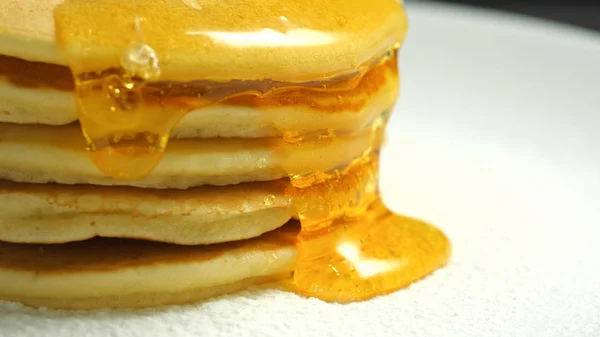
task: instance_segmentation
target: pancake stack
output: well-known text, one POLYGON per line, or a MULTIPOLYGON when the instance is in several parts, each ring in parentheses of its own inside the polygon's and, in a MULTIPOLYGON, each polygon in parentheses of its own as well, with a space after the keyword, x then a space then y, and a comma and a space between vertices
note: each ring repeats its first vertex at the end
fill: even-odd
MULTIPOLYGON (((399 91, 395 52, 404 37, 406 20, 400 6, 392 0, 333 0, 325 1, 289 0, 283 8, 276 0, 204 1, 153 0, 146 3, 105 0, 88 1, 36 0, 6 0, 0 6, 0 299, 22 302, 28 305, 72 309, 143 307, 190 302, 290 276, 296 259, 295 237, 300 229, 297 219, 306 211, 293 197, 310 184, 319 200, 330 198, 326 187, 338 186, 366 162, 376 162, 381 133, 399 91), (92 68, 100 81, 105 81, 109 72, 124 64, 118 57, 132 41, 126 33, 131 27, 144 37, 144 44, 160 55, 161 75, 146 81, 143 100, 159 95, 161 110, 185 111, 169 131, 165 152, 150 172, 128 180, 103 167, 102 159, 91 156, 89 133, 94 132, 92 122, 81 121, 86 108, 79 84, 92 68), (145 18, 132 24, 131 17, 145 18)), ((146 118, 142 107, 131 118, 146 118)))

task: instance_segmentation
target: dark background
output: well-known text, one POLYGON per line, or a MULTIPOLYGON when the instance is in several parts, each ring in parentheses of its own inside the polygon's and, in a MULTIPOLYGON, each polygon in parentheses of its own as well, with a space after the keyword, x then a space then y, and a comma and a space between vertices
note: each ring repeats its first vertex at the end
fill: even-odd
MULTIPOLYGON (((600 0, 564 0, 560 1, 556 0, 436 0, 440 2, 455 3, 496 9, 548 19, 598 31, 600 31, 600 0)), ((405 0, 407 2, 412 0, 405 0)))

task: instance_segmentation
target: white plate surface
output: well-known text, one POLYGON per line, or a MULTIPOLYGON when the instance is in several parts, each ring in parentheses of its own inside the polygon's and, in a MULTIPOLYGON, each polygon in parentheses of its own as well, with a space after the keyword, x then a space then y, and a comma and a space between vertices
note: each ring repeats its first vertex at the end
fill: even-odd
POLYGON ((384 156, 382 189, 386 202, 395 210, 433 222, 446 231, 455 246, 452 261, 445 269, 403 291, 362 303, 336 305, 277 291, 249 291, 190 306, 153 310, 88 313, 69 313, 28 309, 16 304, 0 303, 0 336, 32 336, 298 336, 311 335, 334 336, 600 336, 600 35, 538 20, 452 6, 409 4, 412 30, 402 54, 403 95, 389 127, 388 147, 384 156))

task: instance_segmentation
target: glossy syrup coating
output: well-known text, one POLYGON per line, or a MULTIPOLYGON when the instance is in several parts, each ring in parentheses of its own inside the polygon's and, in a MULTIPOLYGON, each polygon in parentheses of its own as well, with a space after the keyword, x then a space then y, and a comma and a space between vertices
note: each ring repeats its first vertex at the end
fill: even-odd
POLYGON ((300 293, 328 301, 349 302, 364 300, 377 295, 385 294, 406 286, 424 277, 447 263, 451 249, 448 238, 437 228, 422 221, 394 214, 380 200, 376 200, 368 210, 358 216, 336 221, 324 232, 316 233, 301 232, 296 243, 299 257, 294 276, 294 280, 300 293))
MULTIPOLYGON (((56 11, 57 36, 75 78, 79 119, 92 159, 99 169, 117 179, 138 179, 152 171, 166 150, 171 130, 187 112, 224 100, 238 100, 238 104, 260 106, 261 100, 276 102, 290 92, 302 90, 302 100, 308 100, 331 92, 335 97, 333 103, 343 109, 347 93, 359 88, 368 73, 381 68, 397 74, 396 52, 406 33, 406 22, 403 8, 394 0, 307 1, 243 0, 218 1, 180 0, 129 1, 125 3, 114 0, 67 0, 56 11), (213 81, 258 80, 281 84, 251 90, 241 84, 238 91, 215 92, 214 85, 196 90, 196 95, 170 96, 171 88, 148 91, 159 82, 177 81, 178 86, 185 86, 186 81, 207 79, 213 81)), ((289 128, 279 128, 282 140, 273 143, 273 149, 292 149, 274 152, 293 157, 293 148, 308 150, 316 143, 330 142, 339 137, 365 137, 369 139, 361 155, 343 167, 322 167, 320 158, 315 157, 312 169, 300 169, 292 164, 282 168, 289 175, 290 183, 286 191, 293 204, 302 226, 297 242, 299 257, 293 277, 299 293, 331 301, 347 302, 364 299, 403 287, 425 276, 446 263, 450 254, 450 243, 439 230, 422 222, 393 214, 381 201, 378 194, 379 152, 391 105, 365 126, 352 130, 323 129, 309 134, 289 128)))
POLYGON ((403 41, 406 31, 406 18, 401 6, 394 0, 288 0, 284 2, 277 0, 87 0, 79 1, 67 0, 55 10, 56 39, 66 52, 66 62, 79 73, 86 71, 101 71, 113 67, 123 61, 125 51, 140 55, 155 52, 161 62, 161 79, 184 81, 203 79, 222 81, 233 79, 251 80, 264 79, 292 82, 310 80, 339 74, 358 67, 403 41))
POLYGON ((449 239, 438 229, 422 221, 398 215, 389 210, 381 200, 377 192, 379 155, 375 151, 349 166, 339 178, 332 178, 325 182, 300 189, 290 188, 303 226, 296 243, 298 251, 298 261, 294 274, 294 280, 299 293, 328 301, 345 302, 359 301, 396 290, 424 277, 447 263, 451 249, 449 239))

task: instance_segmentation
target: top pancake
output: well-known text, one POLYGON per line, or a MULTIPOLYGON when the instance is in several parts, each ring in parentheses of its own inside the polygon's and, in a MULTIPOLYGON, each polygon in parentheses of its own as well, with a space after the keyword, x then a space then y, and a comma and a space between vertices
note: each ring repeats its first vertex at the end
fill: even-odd
MULTIPOLYGON (((282 81, 297 81, 326 77, 353 69, 401 42, 405 36, 406 18, 401 6, 394 0, 288 0, 283 4, 276 0, 131 0, 96 0, 72 2, 59 6, 56 12, 58 37, 67 47, 68 55, 92 69, 101 70, 117 66, 124 50, 133 42, 145 43, 155 50, 161 60, 168 58, 168 66, 163 67, 161 79, 191 80, 196 79, 226 80, 233 79, 270 79, 282 81), (134 23, 136 18, 141 19, 136 30, 134 23)), ((30 60, 64 65, 68 62, 57 46, 54 30, 55 24, 51 10, 62 0, 5 0, 0 3, 0 54, 30 60)))

